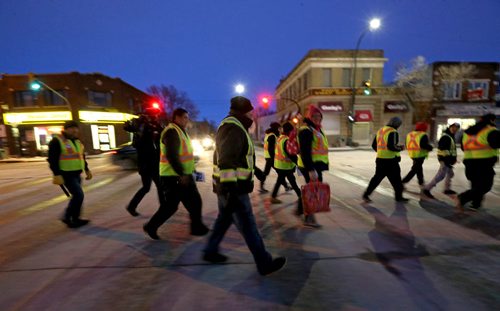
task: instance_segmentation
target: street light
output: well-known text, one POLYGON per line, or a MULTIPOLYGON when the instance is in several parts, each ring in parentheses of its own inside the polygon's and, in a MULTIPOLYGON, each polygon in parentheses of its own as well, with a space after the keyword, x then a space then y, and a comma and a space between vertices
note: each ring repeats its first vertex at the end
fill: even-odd
POLYGON ((235 87, 235 92, 240 95, 244 93, 245 91, 245 86, 242 84, 237 84, 235 87))
MULTIPOLYGON (((31 73, 28 74, 29 80, 29 84, 30 88, 34 91, 40 91, 42 87, 42 86, 46 88, 55 94, 59 97, 64 100, 69 109, 71 114, 72 114, 72 108, 70 103, 68 99, 63 95, 62 94, 55 90, 45 83, 35 78, 35 76, 31 73)), ((72 118, 73 120, 73 115, 72 118)))
POLYGON ((352 137, 354 118, 353 112, 355 103, 356 89, 356 82, 357 60, 360 45, 362 40, 367 33, 378 30, 381 26, 381 20, 378 18, 374 18, 369 21, 368 27, 360 35, 357 41, 353 56, 353 70, 351 76, 352 76, 351 83, 351 99, 349 112, 348 119, 348 131, 347 144, 352 146, 352 137))

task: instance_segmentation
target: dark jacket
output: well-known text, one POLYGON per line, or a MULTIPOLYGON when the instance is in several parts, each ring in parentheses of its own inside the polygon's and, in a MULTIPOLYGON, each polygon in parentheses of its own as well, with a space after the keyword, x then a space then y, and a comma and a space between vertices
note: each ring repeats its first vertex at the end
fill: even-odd
MULTIPOLYGON (((487 138, 488 143, 490 147, 496 149, 500 148, 500 130, 495 130, 490 132, 487 138)), ((483 165, 494 166, 498 160, 498 157, 490 157, 492 158, 478 159, 464 159, 464 164, 466 165, 472 162, 475 164, 483 165)), ((491 124, 481 121, 470 127, 465 131, 466 134, 471 135, 477 135, 482 129, 491 124)), ((463 151, 463 142, 460 143, 461 147, 463 151)))
POLYGON ((151 122, 144 125, 145 126, 141 129, 140 138, 135 142, 135 147, 137 151, 139 174, 159 174, 160 148, 160 135, 163 129, 159 123, 155 122, 151 122))
POLYGON ((267 134, 274 133, 275 136, 269 136, 267 140, 268 142, 268 150, 271 159, 274 159, 275 155, 275 151, 276 137, 278 137, 280 136, 279 131, 275 131, 270 128, 268 129, 267 129, 265 133, 267 134))
MULTIPOLYGON (((179 150, 181 143, 179 136, 176 130, 171 128, 167 130, 163 136, 163 140, 161 141, 165 144, 166 148, 166 156, 170 164, 176 173, 180 176, 184 175, 183 168, 181 163, 179 159, 179 150)), ((184 129, 181 128, 182 131, 185 132, 184 129)))
MULTIPOLYGON (((402 146, 399 145, 399 135, 397 131, 395 131, 388 134, 387 148, 391 151, 399 152, 403 150, 402 146)), ((400 157, 396 157, 393 159, 387 159, 377 158, 376 162, 377 161, 395 161, 399 162, 401 159, 400 157)), ((377 152, 377 137, 375 136, 372 143, 372 149, 377 152)))
POLYGON ((420 147, 421 149, 429 151, 429 152, 433 150, 433 146, 431 144, 430 146, 428 135, 426 134, 424 134, 421 139, 420 142, 420 147))
MULTIPOLYGON (((328 164, 321 162, 313 162, 312 157, 312 151, 313 133, 312 129, 305 129, 299 131, 298 135, 298 139, 300 148, 300 156, 302 160, 305 170, 308 171, 316 170, 317 171, 324 171, 328 170, 328 164)), ((304 122, 308 127, 313 128, 315 127, 314 123, 309 119, 305 117, 304 122)))
MULTIPOLYGON (((448 127, 444 132, 450 136, 444 135, 442 135, 438 143, 438 149, 441 150, 446 151, 450 150, 452 142, 451 140, 454 139, 454 135, 450 131, 448 127)), ((438 160, 442 162, 447 166, 451 166, 455 164, 457 160, 457 157, 452 155, 444 156, 438 155, 438 160)))
MULTIPOLYGON (((61 171, 59 165, 59 161, 61 153, 61 147, 58 139, 54 138, 49 142, 48 148, 49 147, 47 160, 50 168, 54 175, 54 176, 59 175, 80 175, 82 172, 82 170, 72 171, 61 171)), ((89 170, 88 169, 88 164, 86 160, 85 153, 84 155, 85 167, 85 171, 89 170)), ((77 139, 69 139, 75 144, 77 139)), ((62 134, 68 139, 64 132, 62 134)))
MULTIPOLYGON (((231 123, 227 123, 219 127, 216 134, 215 141, 216 146, 215 149, 213 161, 214 165, 218 166, 221 170, 226 169, 247 168, 247 162, 246 157, 248 149, 248 142, 246 134, 239 126, 231 123)), ((243 194, 252 192, 254 186, 253 179, 241 180, 234 182, 227 182, 221 183, 218 177, 214 177, 214 192, 221 194, 225 194, 229 193, 234 194, 243 194)), ((241 122, 247 131, 251 124, 251 120, 242 115, 231 115, 241 122)), ((253 155, 254 162, 255 164, 255 155, 253 155)))

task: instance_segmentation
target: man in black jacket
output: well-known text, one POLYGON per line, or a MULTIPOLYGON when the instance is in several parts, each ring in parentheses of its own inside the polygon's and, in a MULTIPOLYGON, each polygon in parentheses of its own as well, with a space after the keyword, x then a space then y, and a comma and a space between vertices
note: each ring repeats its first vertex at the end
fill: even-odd
POLYGON ((434 199, 434 197, 430 191, 441 181, 446 177, 445 182, 444 194, 451 195, 457 194, 451 188, 451 180, 454 176, 453 166, 457 160, 457 156, 455 140, 455 135, 461 126, 457 123, 453 123, 445 130, 438 143, 438 160, 440 164, 440 168, 431 182, 424 187, 423 194, 429 198, 434 199))
POLYGON ((371 148, 377 152, 376 167, 375 175, 372 177, 366 190, 362 197, 366 203, 373 202, 369 197, 371 194, 384 178, 387 177, 394 189, 395 195, 395 200, 399 202, 407 202, 409 199, 402 197, 403 187, 401 178, 399 162, 401 160, 399 152, 403 150, 403 146, 398 144, 399 142, 399 136, 397 130, 402 125, 402 120, 398 117, 393 117, 386 125, 378 131, 376 136, 373 141, 371 148))
POLYGON ((462 140, 462 148, 464 151, 464 162, 466 176, 472 185, 470 189, 458 195, 456 208, 463 211, 463 206, 472 200, 471 210, 478 210, 480 207, 485 194, 491 190, 493 184, 495 172, 494 167, 498 160, 498 150, 500 147, 500 132, 495 125, 496 116, 492 114, 485 114, 476 124, 465 131, 462 140))
POLYGON ((205 248, 203 259, 208 262, 217 263, 226 261, 227 257, 219 253, 219 245, 227 231, 233 222, 237 226, 253 256, 259 273, 264 276, 281 269, 286 263, 286 257, 278 257, 274 259, 267 251, 256 224, 249 195, 253 190, 253 177, 255 158, 254 147, 248 131, 253 121, 251 116, 253 107, 248 99, 239 95, 231 99, 231 107, 229 115, 221 122, 216 135, 216 149, 214 153, 214 191, 217 195, 219 212, 213 227, 212 233, 205 248))

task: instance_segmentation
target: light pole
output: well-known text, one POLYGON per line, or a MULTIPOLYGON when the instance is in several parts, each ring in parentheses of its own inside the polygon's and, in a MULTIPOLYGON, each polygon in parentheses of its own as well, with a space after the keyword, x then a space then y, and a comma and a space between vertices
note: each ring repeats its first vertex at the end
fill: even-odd
POLYGON ((30 87, 33 91, 38 91, 40 90, 42 86, 46 88, 52 92, 65 101, 65 102, 68 107, 71 114, 71 117, 73 120, 72 109, 71 105, 68 99, 63 95, 57 91, 50 87, 50 86, 43 82, 38 79, 34 79, 34 75, 30 74, 29 73, 30 87))
POLYGON ((368 32, 375 31, 380 28, 381 24, 381 20, 377 18, 374 18, 369 21, 368 29, 367 27, 360 35, 357 41, 355 49, 353 55, 353 68, 351 76, 352 77, 351 82, 351 97, 349 111, 348 120, 348 126, 347 145, 352 145, 353 126, 354 120, 353 110, 354 110, 356 91, 357 91, 356 84, 357 59, 361 42, 364 37, 368 32))

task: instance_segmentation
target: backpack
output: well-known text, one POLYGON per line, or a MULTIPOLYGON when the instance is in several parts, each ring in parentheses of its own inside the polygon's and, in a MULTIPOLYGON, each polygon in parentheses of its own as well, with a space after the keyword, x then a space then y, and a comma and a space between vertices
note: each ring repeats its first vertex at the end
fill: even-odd
POLYGON ((299 151, 299 147, 297 139, 297 130, 295 129, 290 132, 289 137, 286 144, 286 152, 289 154, 287 155, 293 156, 298 155, 299 151))

